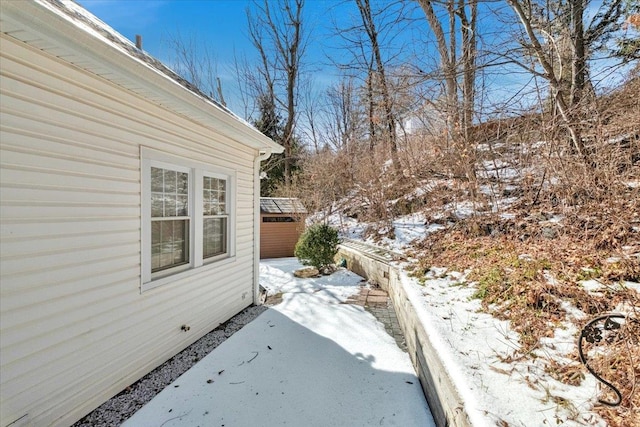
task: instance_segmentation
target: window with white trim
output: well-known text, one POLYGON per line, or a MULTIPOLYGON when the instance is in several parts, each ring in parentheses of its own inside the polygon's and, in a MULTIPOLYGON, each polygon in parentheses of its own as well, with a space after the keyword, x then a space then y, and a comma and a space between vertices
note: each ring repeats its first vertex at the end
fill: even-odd
POLYGON ((142 149, 142 290, 150 289, 168 282, 175 274, 182 274, 234 256, 233 227, 233 209, 234 202, 233 191, 235 178, 233 172, 164 154, 147 149, 142 149))
POLYGON ((227 232, 228 216, 226 200, 227 190, 227 181, 219 177, 205 175, 203 178, 203 259, 219 256, 227 252, 227 232))
POLYGON ((189 204, 189 171, 181 168, 177 170, 151 166, 151 272, 154 273, 189 263, 189 243, 190 227, 189 204))

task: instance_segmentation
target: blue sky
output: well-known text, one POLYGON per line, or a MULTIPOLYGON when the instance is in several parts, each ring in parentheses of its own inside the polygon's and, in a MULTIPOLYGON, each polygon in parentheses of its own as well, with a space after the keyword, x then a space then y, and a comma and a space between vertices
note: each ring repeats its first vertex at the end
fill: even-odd
MULTIPOLYGON (((78 0, 84 7, 133 42, 137 33, 143 36, 143 49, 171 67, 172 52, 168 46, 168 39, 177 35, 186 38, 196 37, 210 48, 214 53, 226 100, 232 110, 241 115, 246 115, 238 94, 236 73, 234 67, 234 56, 247 57, 250 61, 258 57, 248 38, 246 10, 252 0, 78 0)), ((339 72, 327 57, 332 56, 337 61, 349 63, 350 58, 348 52, 338 49, 345 41, 335 35, 334 21, 339 20, 341 25, 348 26, 360 19, 353 1, 331 0, 306 0, 303 24, 310 36, 305 59, 312 71, 313 84, 320 90, 338 79, 339 72)), ((434 45, 428 42, 429 36, 424 15, 415 2, 413 15, 414 21, 406 24, 402 35, 394 39, 395 46, 402 45, 395 62, 402 63, 404 59, 423 68, 435 60, 434 45)), ((504 75, 500 76, 500 85, 495 87, 501 91, 507 86, 522 86, 522 75, 504 75)), ((489 13, 485 13, 483 31, 493 40, 501 35, 494 33, 496 21, 489 13)))
MULTIPOLYGON (((137 33, 143 36, 143 49, 171 67, 172 53, 167 41, 179 34, 183 38, 196 38, 208 47, 214 53, 217 64, 217 72, 222 81, 224 95, 230 108, 240 115, 246 116, 251 113, 244 110, 237 85, 238 77, 234 67, 234 57, 245 57, 250 61, 255 60, 256 53, 248 38, 246 10, 251 0, 76 0, 84 7, 133 42, 137 33)), ((306 0, 303 23, 309 36, 309 41, 305 60, 315 88, 319 91, 338 80, 339 71, 328 58, 328 54, 338 61, 348 63, 350 59, 348 52, 338 47, 345 42, 335 35, 334 20, 339 20, 342 26, 360 19, 353 1, 329 0, 306 0)), ((429 68, 434 65, 435 57, 424 15, 414 2, 413 22, 407 24, 401 36, 394 40, 397 57, 395 64, 406 62, 429 68)), ((496 101, 509 99, 531 83, 531 76, 514 70, 496 70, 498 74, 486 76, 484 83, 491 89, 487 99, 492 104, 496 101)), ((497 20, 491 11, 485 10, 481 13, 481 31, 485 41, 495 42, 508 36, 507 28, 497 20)), ((604 75, 606 81, 619 79, 623 74, 619 69, 610 74, 604 75)), ((592 71, 597 75, 595 63, 592 71)), ((526 95, 523 103, 528 103, 526 95)))
POLYGON ((143 36, 145 50, 161 60, 166 51, 163 41, 170 35, 180 32, 184 34, 194 34, 214 43, 221 56, 233 53, 233 48, 244 49, 249 48, 246 33, 246 20, 245 9, 249 2, 242 0, 183 0, 179 1, 163 0, 80 0, 79 3, 99 18, 128 38, 133 41, 137 33, 143 36))
MULTIPOLYGON (((196 38, 203 43, 207 43, 214 55, 218 65, 218 71, 228 103, 233 110, 242 113, 239 99, 235 99, 235 86, 237 77, 234 71, 234 56, 246 57, 250 60, 256 56, 255 49, 248 39, 246 9, 250 5, 250 0, 77 0, 80 4, 100 19, 130 40, 135 41, 136 33, 143 37, 143 50, 170 66, 172 54, 167 41, 179 34, 184 38, 196 38)), ((326 44, 319 42, 328 38, 327 12, 338 3, 332 0, 312 0, 305 3, 305 23, 313 34, 307 49, 307 61, 320 65, 328 63, 324 51, 326 44)), ((320 76, 327 78, 326 72, 320 76)))

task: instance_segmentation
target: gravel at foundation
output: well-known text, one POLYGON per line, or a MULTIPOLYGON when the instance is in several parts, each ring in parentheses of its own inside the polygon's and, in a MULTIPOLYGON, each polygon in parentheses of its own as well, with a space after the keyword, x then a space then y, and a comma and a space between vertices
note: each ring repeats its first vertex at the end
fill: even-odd
POLYGON ((269 308, 265 306, 253 306, 246 309, 215 329, 205 335, 197 341, 103 404, 72 426, 76 427, 103 427, 120 425, 171 383, 228 338, 269 308))

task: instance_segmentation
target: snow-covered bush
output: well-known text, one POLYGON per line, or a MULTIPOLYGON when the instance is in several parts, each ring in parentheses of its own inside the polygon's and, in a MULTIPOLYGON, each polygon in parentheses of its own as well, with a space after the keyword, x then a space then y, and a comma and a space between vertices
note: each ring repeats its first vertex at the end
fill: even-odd
POLYGON ((338 231, 334 228, 326 224, 314 224, 306 229, 296 244, 294 253, 303 265, 312 265, 319 269, 332 263, 337 250, 338 241, 338 231))

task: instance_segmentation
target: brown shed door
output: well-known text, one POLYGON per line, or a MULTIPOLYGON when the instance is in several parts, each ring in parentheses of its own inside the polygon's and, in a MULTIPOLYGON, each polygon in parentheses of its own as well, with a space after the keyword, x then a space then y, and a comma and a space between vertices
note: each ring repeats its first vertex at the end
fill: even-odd
POLYGON ((292 217, 285 215, 261 215, 260 254, 260 258, 273 258, 290 257, 294 256, 294 249, 305 223, 293 220, 292 217))

